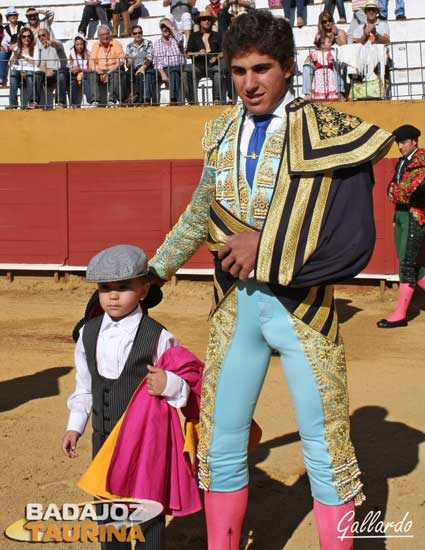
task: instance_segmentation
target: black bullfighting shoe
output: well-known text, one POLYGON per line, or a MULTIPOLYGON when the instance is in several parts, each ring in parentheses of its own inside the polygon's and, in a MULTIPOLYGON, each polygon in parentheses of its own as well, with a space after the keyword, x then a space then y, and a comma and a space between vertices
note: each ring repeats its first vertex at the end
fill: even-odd
POLYGON ((407 319, 405 318, 395 321, 390 321, 386 319, 382 319, 379 321, 377 323, 378 328, 393 328, 404 327, 408 325, 407 319))

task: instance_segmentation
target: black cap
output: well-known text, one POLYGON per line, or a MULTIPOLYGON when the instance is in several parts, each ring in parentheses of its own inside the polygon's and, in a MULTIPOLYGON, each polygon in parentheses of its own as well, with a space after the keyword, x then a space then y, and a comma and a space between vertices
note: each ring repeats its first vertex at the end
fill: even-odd
POLYGON ((412 139, 417 140, 421 134, 421 131, 415 127, 411 125, 403 125, 393 131, 393 135, 395 136, 395 141, 398 142, 408 139, 412 139))

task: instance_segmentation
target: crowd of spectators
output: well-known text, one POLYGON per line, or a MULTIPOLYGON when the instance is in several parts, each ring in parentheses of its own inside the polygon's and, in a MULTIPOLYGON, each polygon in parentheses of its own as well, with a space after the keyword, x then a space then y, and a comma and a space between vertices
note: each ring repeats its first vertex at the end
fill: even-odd
MULTIPOLYGON (((169 8, 170 13, 159 21, 160 36, 155 42, 145 39, 138 21, 143 12, 142 0, 85 0, 78 31, 68 52, 55 37, 52 28, 54 11, 28 8, 25 13, 26 21, 21 21, 17 10, 11 6, 5 12, 5 24, 0 20, 0 86, 7 86, 10 74, 10 108, 18 108, 18 95, 20 91, 22 107, 29 108, 92 105, 159 105, 161 89, 168 88, 170 104, 198 103, 198 84, 204 78, 210 79, 213 103, 235 102, 230 74, 224 63, 221 44, 224 32, 236 16, 255 7, 255 0, 211 0, 201 13, 195 7, 196 0, 163 0, 163 6, 169 8), (88 29, 91 21, 98 23, 97 39, 89 50, 88 29), (119 38, 132 37, 124 50, 119 38)), ((380 97, 389 94, 389 66, 391 62, 387 49, 390 39, 388 23, 388 0, 352 0, 353 15, 347 34, 339 25, 347 23, 343 0, 322 0, 324 9, 320 14, 314 44, 303 64, 303 93, 306 98, 316 100, 346 99, 350 93, 356 98, 368 97, 378 86, 380 97), (336 25, 333 15, 336 8, 340 15, 336 25)), ((285 18, 290 19, 292 6, 296 6, 296 26, 304 26, 303 12, 308 0, 281 0, 285 18)), ((395 13, 396 19, 405 19, 404 0, 397 0, 395 13)))
MULTIPOLYGON (((337 24, 346 23, 345 11, 341 11, 341 3, 337 0, 331 2, 327 0, 325 6, 330 9, 326 9, 319 15, 318 28, 313 47, 303 63, 303 92, 306 99, 325 100, 350 98, 354 99, 391 98, 390 70, 392 62, 389 54, 390 34, 386 9, 388 3, 383 0, 352 0, 353 17, 347 33, 336 25, 333 16, 334 7, 338 7, 340 19, 337 24)), ((403 0, 397 0, 395 16, 399 19, 405 19, 403 0)))

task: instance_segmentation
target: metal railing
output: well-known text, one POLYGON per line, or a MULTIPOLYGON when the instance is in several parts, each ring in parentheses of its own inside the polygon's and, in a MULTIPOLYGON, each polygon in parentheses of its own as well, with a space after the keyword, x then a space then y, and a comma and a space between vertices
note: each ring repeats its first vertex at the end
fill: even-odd
MULTIPOLYGON (((142 71, 131 65, 130 59, 92 61, 78 74, 68 66, 42 71, 35 65, 32 71, 22 69, 16 61, 9 71, 10 87, 8 108, 52 108, 97 106, 102 107, 125 106, 200 104, 204 105, 236 103, 237 99, 230 73, 219 54, 210 53, 193 56, 183 64, 173 65, 169 59, 156 59, 142 71), (211 57, 218 57, 212 64, 211 57)), ((337 47, 327 53, 311 48, 298 48, 296 53, 297 69, 292 81, 292 88, 295 95, 309 97, 313 100, 410 99, 425 99, 425 41, 409 42, 405 41, 391 44, 378 50, 371 50, 370 64, 366 55, 360 62, 357 53, 364 45, 352 45, 337 47)), ((9 63, 6 59, 1 63, 9 63)))

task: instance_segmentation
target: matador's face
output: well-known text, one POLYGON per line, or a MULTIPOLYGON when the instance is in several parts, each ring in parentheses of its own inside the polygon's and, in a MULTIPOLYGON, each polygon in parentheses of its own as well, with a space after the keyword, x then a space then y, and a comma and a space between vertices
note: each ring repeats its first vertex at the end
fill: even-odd
POLYGON ((262 54, 256 50, 252 50, 247 52, 239 52, 231 59, 231 70, 232 76, 237 93, 250 113, 256 115, 260 115, 271 114, 286 93, 289 87, 289 80, 292 75, 292 67, 288 67, 283 69, 278 61, 267 54, 262 54))

